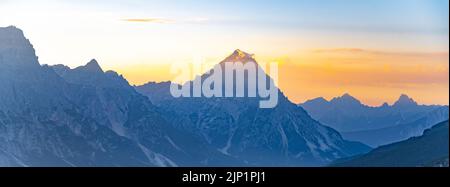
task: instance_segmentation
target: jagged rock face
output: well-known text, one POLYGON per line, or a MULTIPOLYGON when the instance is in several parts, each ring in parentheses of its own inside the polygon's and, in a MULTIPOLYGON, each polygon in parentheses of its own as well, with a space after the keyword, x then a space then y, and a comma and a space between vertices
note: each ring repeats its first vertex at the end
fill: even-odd
MULTIPOLYGON (((275 108, 265 109, 259 108, 259 97, 227 98, 223 97, 203 98, 172 98, 169 91, 170 83, 166 82, 161 84, 151 83, 136 88, 139 92, 148 96, 153 103, 164 109, 166 113, 176 117, 169 118, 180 128, 194 133, 203 138, 217 149, 226 154, 244 160, 250 164, 270 166, 290 165, 303 166, 325 164, 335 159, 360 153, 370 150, 366 146, 353 142, 349 142, 342 139, 339 133, 330 128, 326 127, 309 117, 307 113, 301 108, 292 103, 278 90, 278 104, 275 108)), ((238 50, 219 64, 229 61, 233 62, 254 63, 254 57, 246 53, 238 50)), ((208 74, 200 77, 205 78, 208 74)))
MULTIPOLYGON (((85 66, 73 69, 60 65, 53 67, 39 65, 31 45, 25 37, 13 35, 15 40, 28 42, 22 43, 14 42, 2 43, 1 57, 6 57, 0 67, 0 164, 7 166, 23 165, 28 166, 190 166, 236 164, 235 160, 209 148, 207 144, 175 129, 172 125, 162 118, 157 108, 149 102, 147 98, 135 92, 125 79, 114 72, 103 72, 96 61, 91 61, 85 66), (11 57, 11 51, 26 51, 15 57, 11 57), (23 59, 21 55, 31 55, 23 59)), ((16 28, 9 27, 8 33, 23 33, 16 28)), ((2 40, 11 41, 10 37, 1 34, 2 40)))
POLYGON ((12 27, 1 28, 1 39, 2 49, 0 53, 4 60, 0 66, 0 148, 2 155, 7 156, 12 165, 37 166, 86 166, 131 165, 138 166, 151 164, 140 148, 131 141, 118 135, 108 128, 103 126, 88 116, 81 115, 83 111, 72 102, 69 93, 72 93, 69 85, 48 66, 40 66, 34 53, 34 49, 19 29, 12 27))
POLYGON ((1 87, 0 92, 0 109, 4 109, 8 111, 17 112, 22 112, 28 110, 33 110, 38 111, 37 109, 41 108, 45 109, 54 107, 60 104, 65 104, 64 97, 53 98, 54 94, 62 92, 63 80, 47 66, 41 67, 38 62, 37 57, 31 44, 23 35, 22 31, 14 27, 8 27, 4 28, 0 28, 0 82, 1 87), (53 85, 62 85, 57 87, 53 85))
POLYGON ((127 83, 125 79, 114 72, 92 71, 96 65, 91 62, 87 65, 63 72, 61 75, 65 80, 73 84, 76 95, 71 96, 72 100, 84 111, 83 115, 91 117, 101 124, 110 128, 119 135, 123 136, 136 141, 146 154, 155 159, 156 165, 161 164, 171 166, 179 165, 184 166, 189 165, 193 166, 198 165, 219 165, 227 163, 235 163, 231 159, 215 150, 210 150, 207 144, 196 139, 188 133, 182 132, 175 128, 168 122, 164 119, 156 107, 145 97, 139 94, 127 83))

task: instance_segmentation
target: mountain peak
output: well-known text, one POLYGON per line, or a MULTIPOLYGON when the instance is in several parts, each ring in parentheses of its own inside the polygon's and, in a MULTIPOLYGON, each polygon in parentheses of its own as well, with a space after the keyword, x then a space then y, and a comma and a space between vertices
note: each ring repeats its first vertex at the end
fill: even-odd
POLYGON ((314 103, 327 104, 328 102, 329 101, 322 97, 318 97, 310 100, 308 100, 304 103, 314 103))
POLYGON ((401 95, 398 100, 394 103, 394 106, 398 106, 413 105, 417 105, 417 103, 411 98, 405 94, 401 94, 401 95))
POLYGON ((82 66, 82 69, 90 72, 96 72, 103 73, 103 71, 99 64, 98 64, 97 60, 93 59, 92 60, 88 62, 85 66, 82 66))
POLYGON ((405 94, 401 94, 399 98, 400 99, 410 99, 410 97, 409 96, 405 94))
POLYGON ((21 68, 36 67, 40 66, 38 62, 37 57, 35 54, 35 51, 29 40, 25 38, 23 31, 18 28, 14 26, 10 26, 6 27, 0 27, 0 56, 3 56, 0 59, 0 65, 3 65, 15 68, 21 68))
POLYGON ((325 102, 329 102, 323 97, 318 97, 313 99, 310 101, 314 101, 325 102))
POLYGON ((356 99, 354 97, 347 93, 344 94, 340 97, 343 98, 349 98, 356 99))
POLYGON ((236 49, 233 53, 233 55, 237 55, 241 57, 245 57, 245 56, 249 55, 249 54, 239 49, 236 49))
POLYGON ((10 26, 6 27, 0 27, 0 33, 1 33, 0 37, 2 37, 14 35, 18 37, 23 37, 24 35, 22 30, 14 26, 10 26))
POLYGON ((347 93, 343 94, 342 96, 333 98, 330 102, 335 103, 340 103, 346 105, 359 105, 357 106, 361 105, 361 102, 354 97, 347 93))
POLYGON ((329 104, 329 103, 325 98, 321 97, 319 97, 312 99, 308 100, 303 103, 302 103, 298 105, 303 106, 307 108, 322 108, 329 104))
POLYGON ((243 51, 239 49, 236 49, 231 55, 226 58, 221 62, 239 62, 243 63, 252 62, 256 62, 254 58, 254 54, 251 54, 243 51))
POLYGON ((339 96, 337 99, 349 101, 355 101, 359 102, 359 100, 358 100, 354 97, 347 93, 343 94, 340 98, 339 96))

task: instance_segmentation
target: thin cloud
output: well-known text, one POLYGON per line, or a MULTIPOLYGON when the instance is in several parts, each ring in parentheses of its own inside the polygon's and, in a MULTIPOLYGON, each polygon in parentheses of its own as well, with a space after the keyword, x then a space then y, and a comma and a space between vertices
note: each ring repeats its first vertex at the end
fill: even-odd
POLYGON ((126 22, 145 23, 158 23, 162 24, 177 23, 196 24, 203 23, 210 21, 208 18, 189 18, 185 19, 177 20, 162 18, 126 18, 128 19, 123 19, 121 20, 126 22))
POLYGON ((176 22, 173 20, 161 18, 128 18, 126 19, 122 19, 122 21, 128 22, 145 23, 158 23, 162 24, 173 23, 176 22))

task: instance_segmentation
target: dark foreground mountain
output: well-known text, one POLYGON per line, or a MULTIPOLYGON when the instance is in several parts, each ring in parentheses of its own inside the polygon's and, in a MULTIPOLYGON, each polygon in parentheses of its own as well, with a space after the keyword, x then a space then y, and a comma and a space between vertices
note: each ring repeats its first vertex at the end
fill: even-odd
POLYGON ((166 121, 155 106, 145 97, 139 94, 120 76, 113 71, 104 72, 95 60, 90 61, 87 65, 73 69, 60 65, 52 67, 40 65, 31 44, 23 35, 22 31, 14 27, 0 28, 0 166, 177 166, 238 165, 242 163, 212 148, 207 144, 186 132, 179 131, 166 121))
POLYGON ((349 132, 345 132, 341 133, 344 138, 351 140, 357 140, 365 143, 371 146, 375 147, 401 141, 413 137, 422 135, 423 131, 431 127, 435 124, 448 119, 449 112, 448 107, 444 106, 433 110, 425 114, 420 118, 412 122, 407 123, 379 129, 363 131, 349 132))
MULTIPOLYGON (((189 97, 174 98, 170 94, 170 81, 161 83, 150 83, 136 87, 137 91, 147 96, 156 105, 164 110, 168 120, 183 130, 194 133, 225 154, 254 165, 269 166, 295 166, 322 165, 341 157, 367 152, 370 148, 360 143, 343 140, 339 133, 331 128, 322 125, 313 119, 301 108, 290 102, 278 88, 278 105, 273 108, 259 108, 259 101, 267 98, 255 97, 214 97, 210 98, 202 97, 197 98, 189 97)), ((250 54, 237 50, 218 65, 222 67, 225 62, 235 62, 249 63, 259 69, 261 68, 250 54)), ((206 73, 196 79, 204 80, 212 74, 206 73)), ((246 89, 248 85, 246 76, 245 83, 246 89)), ((267 80, 272 81, 267 74, 267 80)))
POLYGON ((360 101, 348 94, 344 94, 343 96, 334 98, 329 101, 322 98, 317 98, 300 104, 313 118, 326 125, 336 129, 342 134, 345 139, 355 141, 359 141, 373 147, 379 146, 407 139, 407 138, 421 135, 424 130, 429 128, 439 122, 449 119, 448 110, 448 106, 430 105, 419 105, 412 99, 405 95, 401 95, 397 101, 392 105, 384 104, 378 107, 372 107, 362 104, 360 101))
POLYGON ((366 166, 373 167, 390 167, 394 166, 399 167, 433 166, 442 167, 448 167, 449 149, 449 122, 445 121, 434 126, 432 128, 425 131, 421 137, 414 137, 404 141, 380 147, 375 149, 364 155, 358 156, 351 158, 336 161, 332 166, 341 166, 362 167, 366 166))

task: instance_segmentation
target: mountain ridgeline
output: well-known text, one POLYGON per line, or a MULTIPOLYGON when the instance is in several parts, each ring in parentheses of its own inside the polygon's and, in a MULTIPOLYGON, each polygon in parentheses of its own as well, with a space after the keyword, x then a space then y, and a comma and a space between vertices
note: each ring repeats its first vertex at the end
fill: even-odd
MULTIPOLYGON (((279 104, 273 109, 259 109, 257 98, 172 98, 168 90, 170 83, 151 83, 135 88, 131 86, 122 76, 112 71, 104 72, 95 59, 84 66, 72 69, 63 65, 40 65, 32 45, 24 36, 22 31, 14 27, 0 28, 0 166, 249 166, 315 166, 326 165, 334 160, 368 152, 370 148, 361 143, 344 140, 338 132, 315 121, 300 107, 292 103, 279 91, 279 104)), ((251 59, 257 65, 253 58, 242 52, 237 51, 227 59, 241 60, 245 58, 251 59)))
POLYGON ((366 154, 335 161, 331 166, 358 167, 419 167, 423 166, 430 167, 449 167, 449 123, 447 120, 436 125, 429 129, 425 130, 422 136, 410 138, 404 141, 382 146, 373 150, 366 154))
POLYGON ((401 95, 397 101, 392 106, 386 103, 378 107, 372 107, 362 104, 360 101, 348 94, 344 94, 343 96, 334 98, 328 101, 323 98, 318 98, 307 101, 299 105, 303 108, 315 119, 322 123, 339 131, 345 139, 362 142, 370 146, 375 147, 405 140, 411 137, 422 135, 423 131, 442 121, 449 119, 449 111, 448 106, 432 105, 419 105, 412 99, 406 95, 401 95))

